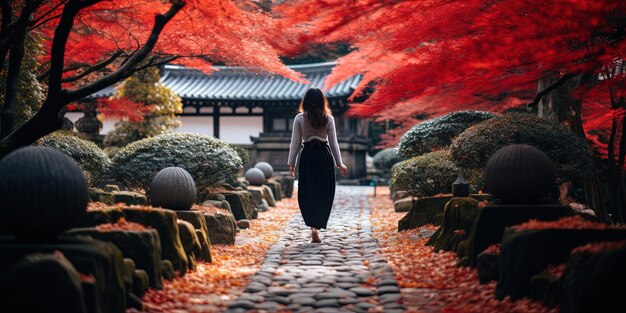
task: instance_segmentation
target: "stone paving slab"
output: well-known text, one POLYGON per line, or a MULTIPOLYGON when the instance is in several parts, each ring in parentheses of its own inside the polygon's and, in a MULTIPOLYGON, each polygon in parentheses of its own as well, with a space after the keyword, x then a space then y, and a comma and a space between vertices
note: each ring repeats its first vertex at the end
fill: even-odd
POLYGON ((268 312, 282 311, 305 312, 404 312, 399 288, 390 266, 379 252, 377 241, 372 237, 367 196, 368 187, 338 186, 328 229, 319 231, 322 243, 310 243, 310 229, 306 227, 299 214, 289 222, 284 234, 268 251, 260 269, 255 275, 240 297, 229 304, 227 312, 245 312, 250 310, 268 312))

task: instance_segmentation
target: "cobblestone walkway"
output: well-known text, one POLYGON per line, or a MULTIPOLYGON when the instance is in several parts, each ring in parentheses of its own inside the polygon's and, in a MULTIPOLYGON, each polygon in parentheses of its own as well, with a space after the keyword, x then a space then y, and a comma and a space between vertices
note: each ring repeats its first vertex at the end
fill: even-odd
POLYGON ((359 187, 338 186, 328 229, 320 231, 321 244, 310 243, 310 230, 305 225, 299 213, 288 225, 284 234, 268 252, 261 267, 239 298, 229 304, 228 312, 243 312, 251 310, 272 312, 279 311, 310 312, 402 312, 404 309, 400 303, 400 292, 391 268, 378 252, 378 246, 371 233, 367 195, 371 188, 359 187))

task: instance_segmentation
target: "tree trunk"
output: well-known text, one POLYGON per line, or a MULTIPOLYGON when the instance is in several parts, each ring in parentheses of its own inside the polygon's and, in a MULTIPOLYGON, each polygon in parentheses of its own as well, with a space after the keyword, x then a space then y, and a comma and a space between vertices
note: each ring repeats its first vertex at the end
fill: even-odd
POLYGON ((0 126, 0 139, 7 137, 14 130, 16 118, 17 95, 19 90, 19 80, 22 62, 25 54, 24 48, 27 31, 26 30, 26 25, 20 25, 21 27, 17 32, 17 37, 10 50, 8 70, 6 81, 5 97, 0 116, 1 121, 0 126))
MULTIPOLYGON (((541 100, 538 105, 538 114, 541 118, 552 121, 562 123, 568 126, 570 130, 579 135, 581 138, 586 139, 584 131, 581 113, 582 107, 582 100, 572 96, 573 91, 588 79, 582 74, 565 82, 541 100)), ((538 82, 538 90, 540 91, 555 83, 558 79, 551 77, 538 82)))
MULTIPOLYGON (((572 92, 582 84, 586 84, 593 77, 588 74, 582 74, 567 81, 542 99, 538 104, 538 115, 544 119, 564 124, 573 132, 585 140, 587 139, 584 131, 582 117, 582 99, 578 99, 572 96, 572 92)), ((596 171, 592 169, 590 172, 583 175, 582 183, 585 194, 585 199, 587 206, 594 210, 600 219, 604 221, 608 221, 608 216, 606 204, 602 199, 603 187, 596 171)), ((558 81, 557 77, 551 77, 538 82, 538 89, 540 92, 558 81)))

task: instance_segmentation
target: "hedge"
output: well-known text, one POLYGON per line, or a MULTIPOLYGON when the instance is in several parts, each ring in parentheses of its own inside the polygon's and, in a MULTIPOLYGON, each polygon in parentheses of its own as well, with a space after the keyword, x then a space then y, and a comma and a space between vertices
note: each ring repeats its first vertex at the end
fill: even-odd
POLYGON ((501 148, 509 144, 519 143, 532 145, 546 153, 555 164, 559 181, 566 181, 581 178, 593 168, 591 157, 591 151, 589 145, 581 138, 561 124, 542 119, 535 115, 522 113, 511 113, 498 116, 469 128, 457 137, 449 148, 452 159, 457 166, 465 168, 483 169, 490 156, 501 148))
POLYGON ((241 159, 237 154, 227 143, 210 136, 187 133, 167 133, 137 141, 128 145, 118 152, 113 159, 115 176, 126 185, 129 189, 139 191, 144 190, 147 194, 152 179, 157 172, 164 168, 174 166, 183 168, 191 174, 199 191, 226 182, 234 180, 242 165, 241 159))
POLYGON ((408 159, 397 164, 392 169, 392 189, 397 191, 402 190, 412 191, 418 196, 433 196, 439 194, 446 194, 451 192, 452 184, 457 178, 460 172, 464 177, 471 184, 474 191, 479 190, 482 186, 482 172, 474 170, 462 170, 453 163, 450 157, 448 150, 440 150, 408 159))
POLYGON ((38 140, 34 145, 44 146, 54 148, 66 154, 79 164, 84 173, 89 184, 93 186, 98 185, 101 180, 110 174, 112 163, 109 157, 105 154, 103 150, 94 143, 80 138, 70 132, 55 132, 38 140))
POLYGON ((493 113, 481 111, 459 111, 454 112, 422 122, 416 125, 404 134, 401 138, 398 145, 398 155, 406 158, 416 156, 436 150, 446 148, 451 144, 453 139, 469 127, 495 117, 493 113))

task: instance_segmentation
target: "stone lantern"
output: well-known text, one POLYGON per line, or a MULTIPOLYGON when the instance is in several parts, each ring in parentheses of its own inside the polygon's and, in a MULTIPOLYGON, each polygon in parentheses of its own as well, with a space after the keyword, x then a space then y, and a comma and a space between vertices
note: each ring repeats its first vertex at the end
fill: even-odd
POLYGON ((97 143, 101 142, 103 136, 99 135, 103 125, 97 118, 96 103, 86 103, 84 109, 84 116, 77 120, 75 124, 76 129, 88 139, 97 143))
POLYGON ((459 174, 456 180, 452 185, 452 192, 453 196, 458 197, 468 197, 469 195, 469 185, 464 179, 462 175, 463 174, 459 174))

